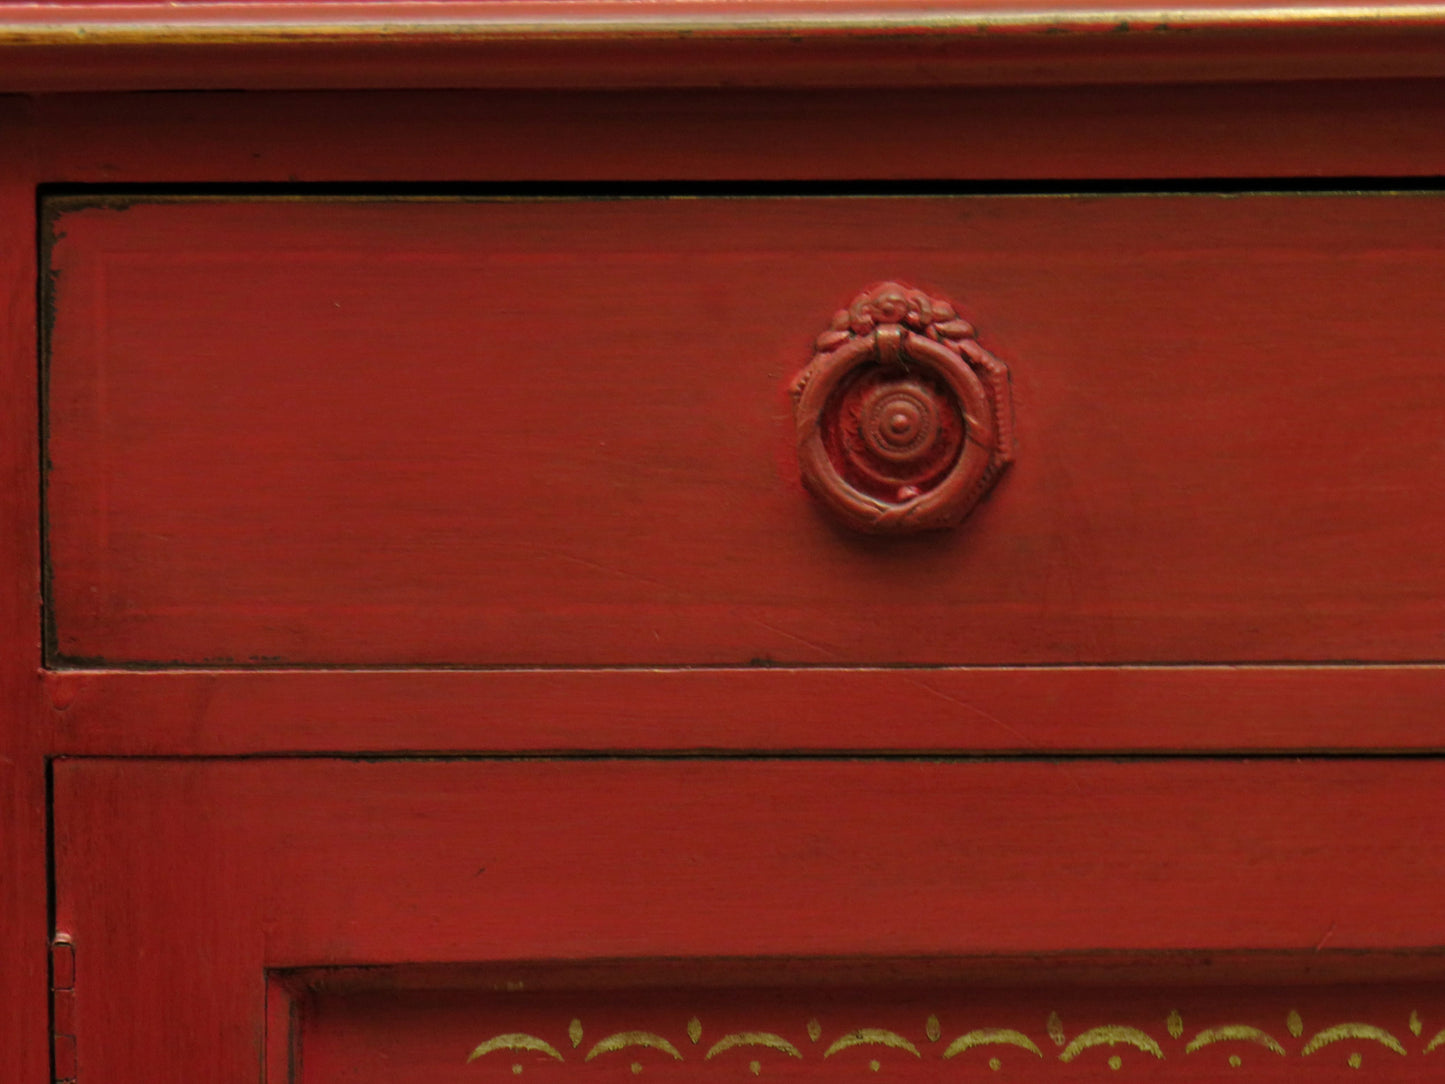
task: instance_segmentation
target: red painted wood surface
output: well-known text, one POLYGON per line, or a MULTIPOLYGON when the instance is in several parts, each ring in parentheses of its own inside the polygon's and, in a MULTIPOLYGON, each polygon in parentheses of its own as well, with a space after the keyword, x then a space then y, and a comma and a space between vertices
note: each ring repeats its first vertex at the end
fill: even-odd
POLYGON ((0 157, 0 1063, 7 1078, 22 1084, 42 1084, 50 1070, 47 909, 46 760, 48 737, 39 703, 39 501, 37 407, 34 357, 36 340, 34 228, 36 149, 29 102, 0 98, 0 138, 7 149, 0 157))
POLYGON ((1445 572, 1433 558, 1445 533, 1438 426, 1445 388, 1435 357, 1445 338, 1445 313, 1437 304, 1445 204, 1434 194, 1235 197, 195 202, 54 205, 54 328, 49 350, 49 540, 58 658, 102 663, 246 665, 739 664, 753 659, 826 664, 1438 660, 1445 621, 1445 572), (833 526, 800 491, 785 390, 820 323, 862 284, 898 272, 953 296, 1013 373, 1018 459, 999 487, 960 530, 914 539, 863 540, 833 526))
MULTIPOLYGON (((1206 178, 1427 177, 1445 174, 1445 94, 1426 80, 1133 87, 798 92, 62 95, 0 102, 3 293, 0 568, 0 1059, 15 1082, 48 1082, 45 756, 197 753, 748 748, 795 751, 921 749, 1182 750, 1441 749, 1436 667, 1182 668, 940 671, 928 674, 783 670, 473 673, 40 673, 34 218, 36 184, 746 179, 930 180, 1206 178)), ((476 905, 452 878, 432 896, 396 875, 400 857, 323 846, 348 818, 384 850, 409 828, 456 822, 488 797, 480 787, 442 788, 436 809, 387 802, 368 820, 366 784, 313 836, 305 826, 327 781, 286 764, 271 786, 258 782, 274 762, 238 765, 237 802, 273 802, 269 817, 233 816, 204 779, 223 765, 167 767, 184 778, 179 798, 136 800, 131 788, 80 780, 89 811, 65 828, 74 894, 62 900, 66 921, 83 916, 93 985, 87 1019, 105 1021, 106 1064, 132 1066, 113 1080, 153 1080, 184 1061, 196 1081, 256 1079, 268 941, 285 939, 284 910, 329 914, 290 962, 329 960, 386 924, 392 960, 413 932, 440 958, 497 956, 540 907, 501 928, 447 925, 445 904, 476 905), (307 869, 299 852, 262 871, 260 850, 294 850, 321 840, 307 869), (380 916, 354 902, 367 886, 396 905, 380 916), (300 870, 296 892, 280 880, 300 870)), ((1339 805, 1339 775, 1294 800, 1271 786, 1226 788, 1190 775, 1125 827, 1157 833, 1155 899, 1178 873, 1183 904, 1249 917, 1297 902, 1309 931, 1280 935, 1293 952, 1239 957, 1153 955, 1127 972, 1133 982, 1198 984, 1203 973, 1256 983, 1389 981, 1441 979, 1432 954, 1330 953, 1365 930, 1409 948, 1443 943, 1421 914, 1441 898, 1431 838, 1438 781, 1417 782, 1423 764, 1380 759, 1366 765, 1375 784, 1339 805), (1210 828, 1251 824, 1308 865, 1301 883, 1254 894, 1239 878, 1267 876, 1288 855, 1251 865, 1210 828), (1250 813, 1284 806, 1322 833, 1307 840, 1250 813), (1178 809, 1209 850, 1165 849, 1178 809), (1343 927, 1326 913, 1331 902, 1347 903, 1343 927)), ((236 78, 208 56, 137 47, 66 64, 40 50, 7 56, 4 78, 189 82, 236 78)), ((282 56, 247 47, 257 79, 360 80, 406 50, 282 56)), ((625 861, 612 866, 613 885, 666 893, 682 915, 689 884, 736 915, 746 872, 739 852, 728 877, 638 875, 625 861)), ((1108 952, 1091 966, 1056 955, 987 967, 971 960, 967 974, 1014 987, 1041 973, 1118 987, 1121 964, 1108 952)), ((546 813, 559 792, 566 807, 544 824, 592 828, 632 782, 624 770, 620 787, 589 786, 587 813, 554 788, 502 788, 546 813)), ((1213 77, 1257 71, 1222 52, 1193 71, 1213 77)), ((507 964, 492 979, 541 982, 554 968, 507 964)), ((1244 771, 1344 771, 1340 764, 1268 762, 1244 771)), ((573 906, 575 935, 591 907, 571 894, 568 884, 547 906, 573 906)), ((702 968, 690 961, 664 969, 677 989, 697 983, 702 968)), ((1058 927, 1072 914, 1069 897, 1044 881, 1058 927)), ((809 917, 782 909, 775 949, 809 917)), ((758 815, 746 824, 768 841, 792 837, 758 815)), ((903 929, 871 896, 864 900, 884 933, 903 929)), ((847 974, 895 975, 898 968, 849 961, 847 974)), ((859 877, 890 866, 846 850, 859 877)), ((736 984, 761 973, 753 959, 726 969, 736 984)), ((1230 774, 1234 761, 1160 766, 1230 774)), ((450 82, 468 66, 433 66, 421 74, 450 82)), ((93 761, 85 770, 123 774, 143 766, 93 761)), ((1349 64, 1366 42, 1357 35, 1336 56, 1349 64)), ((1098 871, 1093 891, 1132 886, 1098 871)), ((751 794, 759 811, 780 808, 769 792, 751 794)), ((605 915, 617 952, 623 915, 605 915)), ((564 852, 580 868, 591 860, 577 844, 564 852)), ((1081 945, 1095 927, 1081 922, 1069 936, 1081 945)), ((1173 931, 1198 931, 1196 909, 1173 931)), ((1395 1016, 1385 1024, 1417 1053, 1395 1016)), ((534 930, 533 955, 553 951, 534 930)))
POLYGON ((1031 180, 1186 178, 1432 177, 1445 174, 1445 100, 1436 81, 1370 81, 1133 88, 880 88, 863 95, 841 91, 731 91, 483 93, 56 95, 36 99, 37 180, 93 184, 175 182, 247 183, 361 181, 369 183, 572 180, 1031 180), (962 139, 937 139, 939 116, 958 117, 962 139), (338 138, 356 119, 357 102, 365 115, 365 139, 338 138), (857 153, 858 131, 869 132, 869 154, 857 153))
MULTIPOLYGON (((862 763, 711 761, 350 762, 340 761, 62 761, 56 765, 57 923, 76 943, 76 1011, 80 1063, 101 1079, 243 1080, 259 1068, 267 969, 344 965, 490 963, 524 984, 538 961, 668 960, 673 984, 695 985, 708 972, 685 961, 735 958, 732 972, 763 981, 786 959, 994 958, 1053 953, 1055 968, 1035 959, 1023 983, 1037 986, 1073 953, 1114 954, 1173 953, 1156 968, 1119 972, 1147 985, 1208 983, 1216 951, 1233 960, 1217 971, 1237 982, 1250 953, 1263 953, 1252 981, 1275 985, 1308 974, 1354 982, 1396 971, 1439 980, 1439 956, 1408 953, 1442 943, 1445 852, 1437 810, 1445 766, 1433 760, 862 763), (774 961, 750 972, 746 957, 774 961)), ((1432 1023, 1442 1011, 1438 1001, 1419 1007, 1432 1023)), ((956 984, 967 968, 935 970, 956 984)))
POLYGON ((287 87, 470 86, 878 85, 1010 82, 1100 82, 1440 75, 1445 19, 1438 4, 1411 0, 1364 9, 1336 0, 1312 4, 1187 1, 1164 7, 1150 0, 1007 0, 990 4, 952 0, 916 0, 905 7, 876 0, 570 0, 453 0, 329 3, 120 3, 0 3, 1 90, 40 91, 287 87))
POLYGON ((1438 667, 1093 667, 1089 668, 797 669, 784 668, 639 670, 58 672, 46 675, 44 725, 57 752, 75 755, 231 755, 360 751, 385 753, 636 751, 897 752, 901 751, 1208 752, 1307 750, 1433 751, 1445 748, 1445 671, 1438 667))

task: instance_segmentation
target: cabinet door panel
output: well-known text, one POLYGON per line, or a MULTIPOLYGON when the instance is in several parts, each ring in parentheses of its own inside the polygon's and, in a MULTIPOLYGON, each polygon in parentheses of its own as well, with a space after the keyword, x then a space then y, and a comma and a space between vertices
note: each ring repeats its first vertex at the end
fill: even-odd
MULTIPOLYGON (((100 1079, 250 1080, 262 1058, 267 980, 299 969, 488 966, 499 981, 542 982, 535 970, 614 959, 686 991, 705 983, 708 961, 728 961, 733 986, 790 982, 786 962, 848 961, 843 974, 887 986, 887 961, 934 961, 924 980, 956 999, 969 975, 1049 995, 1004 995, 987 1019, 948 1012, 949 1028, 1010 1027, 1054 1001, 1078 959, 1095 985, 1204 986, 1244 975, 1254 984, 1441 979, 1433 946, 1444 943, 1445 838, 1437 813, 1445 766, 1437 761, 1314 760, 1079 762, 618 761, 258 761, 62 761, 55 766, 57 926, 76 945, 75 1016, 80 1064, 100 1079)), ((1408 995, 1388 987, 1376 1000, 1311 1002, 1310 1037, 1353 1004, 1406 1045, 1410 1059, 1425 1056, 1396 1018, 1408 995)), ((1198 994, 1189 1026, 1237 1024, 1229 1002, 1198 994)), ((477 1011, 473 1046, 516 1025, 477 1011)), ((1136 1013, 1170 1011, 1163 993, 1117 1004, 1136 1013)), ((545 1007, 547 1041, 556 1044, 558 1002, 545 1007)), ((873 1025, 856 1011, 829 1033, 873 1025)), ((1277 1016, 1292 995, 1264 999, 1277 1016)))

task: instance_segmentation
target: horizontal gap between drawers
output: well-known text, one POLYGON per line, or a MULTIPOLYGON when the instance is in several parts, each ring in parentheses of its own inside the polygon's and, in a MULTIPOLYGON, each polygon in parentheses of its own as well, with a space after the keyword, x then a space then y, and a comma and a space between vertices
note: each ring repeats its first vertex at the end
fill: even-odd
POLYGON ((336 183, 318 182, 235 184, 132 183, 108 185, 72 184, 41 185, 37 191, 42 207, 48 198, 92 198, 107 202, 136 198, 149 202, 173 199, 299 198, 416 199, 563 198, 568 199, 683 198, 943 196, 954 195, 1289 195, 1404 192, 1427 193, 1445 189, 1445 177, 1334 176, 1290 178, 1277 177, 1101 180, 1097 178, 977 181, 922 179, 910 181, 845 180, 841 181, 648 181, 626 182, 553 181, 481 183, 473 182, 336 183))
POLYGON ((1102 763, 1119 765, 1213 761, 1235 763, 1385 761, 1426 763, 1445 760, 1445 750, 1279 750, 1120 752, 1077 751, 952 753, 922 750, 849 752, 770 750, 735 750, 704 748, 688 750, 570 750, 479 752, 408 750, 377 752, 360 752, 341 749, 297 752, 179 753, 56 753, 47 758, 51 762, 97 761, 179 763, 321 760, 366 764, 409 763, 520 763, 625 762, 629 763, 714 762, 759 763, 763 762, 872 763, 950 765, 1102 763))
POLYGON ((757 661, 749 663, 675 664, 628 663, 624 664, 529 664, 286 663, 282 664, 225 660, 201 661, 197 663, 95 660, 60 656, 46 660, 45 673, 85 675, 126 674, 193 674, 243 672, 278 675, 311 673, 422 674, 438 673, 517 674, 563 672, 570 674, 607 673, 735 673, 742 674, 806 672, 814 674, 839 673, 974 673, 1109 671, 1195 672, 1203 673, 1294 671, 1445 671, 1445 659, 1394 661, 1336 659, 1319 661, 1277 660, 1234 662, 1228 660, 970 664, 966 663, 854 663, 833 661, 816 663, 757 661))

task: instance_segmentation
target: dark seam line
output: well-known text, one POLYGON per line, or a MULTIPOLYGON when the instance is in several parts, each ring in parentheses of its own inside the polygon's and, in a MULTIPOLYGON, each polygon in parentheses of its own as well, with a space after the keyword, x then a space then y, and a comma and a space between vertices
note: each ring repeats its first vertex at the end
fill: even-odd
POLYGON ((1118 180, 1093 178, 958 180, 949 179, 877 180, 862 179, 793 181, 760 179, 723 181, 664 180, 654 181, 583 181, 549 180, 490 182, 445 181, 439 182, 194 183, 134 182, 119 184, 50 183, 39 186, 40 198, 126 202, 177 199, 355 198, 360 200, 573 198, 577 199, 823 197, 1018 195, 1294 195, 1439 191, 1445 188, 1445 176, 1382 176, 1296 177, 1131 178, 1118 180))

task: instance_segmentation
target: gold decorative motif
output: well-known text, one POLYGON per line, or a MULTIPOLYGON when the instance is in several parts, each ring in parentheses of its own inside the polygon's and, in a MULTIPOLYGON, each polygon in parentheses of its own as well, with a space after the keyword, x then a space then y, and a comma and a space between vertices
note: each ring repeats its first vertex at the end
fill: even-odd
POLYGON ((1159 1059, 1164 1059, 1164 1053, 1155 1040, 1146 1033, 1136 1028, 1117 1025, 1107 1025, 1091 1029, 1075 1037, 1059 1055, 1060 1060, 1068 1062, 1085 1050, 1095 1046, 1104 1045, 1113 1046, 1120 1043, 1128 1044, 1159 1059))
POLYGON ((550 1044, 540 1038, 524 1033, 507 1033, 497 1035, 474 1048, 466 1060, 470 1062, 498 1050, 505 1050, 515 1052, 533 1052, 542 1053, 559 1061, 564 1061, 562 1054, 550 1044))
MULTIPOLYGON (((1060 1015, 1051 1011, 1046 1022, 1047 1035, 1060 1047, 1058 1060, 1067 1064, 1093 1047, 1126 1045, 1164 1061, 1165 1051, 1144 1029, 1118 1024, 1090 1028, 1067 1041, 1060 1015)), ((1375 1042, 1401 1056, 1409 1056, 1406 1047, 1390 1031, 1370 1023, 1347 1021, 1316 1031, 1298 1050, 1300 1056, 1310 1056, 1334 1044, 1348 1040, 1375 1042)), ((975 1028, 960 1035, 930 1056, 945 1062, 977 1047, 1005 1045, 1016 1047, 1042 1059, 1043 1052, 1030 1034, 1010 1028, 975 1028)), ((1267 1031, 1252 1025, 1237 1023, 1201 1029, 1182 1048, 1187 1056, 1221 1042, 1249 1042, 1283 1058, 1291 1053, 1267 1031)), ((729 1032, 704 1049, 701 1060, 710 1061, 733 1049, 762 1048, 776 1051, 791 1059, 806 1060, 803 1050, 779 1033, 762 1030, 729 1032)), ((625 1030, 608 1034, 588 1048, 583 1061, 635 1047, 658 1050, 677 1062, 686 1060, 681 1050, 662 1034, 645 1030, 625 1030)), ((566 1061, 561 1051, 539 1036, 522 1032, 497 1033, 472 1049, 465 1060, 470 1063, 499 1051, 536 1054, 560 1062, 566 1061)), ((824 1059, 854 1047, 871 1046, 904 1051, 922 1060, 921 1049, 902 1033, 887 1028, 865 1027, 841 1035, 823 1050, 824 1059)), ((1182 1014, 1175 1008, 1163 1019, 1171 1040, 1181 1041, 1184 1031, 1182 1014)), ((938 1015, 929 1013, 924 1022, 924 1033, 930 1042, 939 1043, 943 1036, 938 1015)), ((580 1048, 584 1034, 583 1022, 574 1016, 565 1030, 574 1050, 580 1048)), ((692 1044, 699 1045, 705 1028, 697 1015, 688 1018, 684 1029, 692 1044)), ((1291 1009, 1285 1020, 1291 1036, 1302 1039, 1304 1030, 1301 1014, 1291 1009)), ((755 1058, 731 1063, 754 1076, 762 1075, 764 1061, 755 1058)), ((821 1042, 823 1028, 815 1016, 804 1025, 811 1042, 821 1042)), ((1409 1033, 1419 1038, 1425 1030, 1418 1011, 1412 1010, 1408 1018, 1409 1033)), ((1423 1046, 1423 1055, 1445 1046, 1444 1027, 1423 1046)), ((1357 1070, 1365 1064, 1362 1052, 1345 1048, 1347 1066, 1357 1070)), ((1104 1063, 1111 1070, 1120 1068, 1124 1059, 1112 1052, 1104 1063)), ((524 1061, 510 1062, 511 1075, 522 1075, 528 1067, 524 1061)), ((1231 1051, 1226 1064, 1239 1069, 1246 1059, 1231 1051)), ((646 1065, 636 1059, 627 1063, 633 1075, 644 1073, 646 1065)), ((871 1072, 880 1072, 883 1063, 875 1056, 866 1063, 871 1072)), ((990 1070, 1000 1071, 1003 1060, 996 1056, 987 1059, 990 1070)), ((786 1063, 777 1062, 774 1068, 786 1070, 786 1063)))
POLYGON ((916 1057, 921 1057, 921 1053, 911 1041, 894 1031, 878 1028, 862 1028, 843 1036, 832 1043, 825 1052, 824 1057, 829 1057, 847 1048, 863 1045, 880 1045, 907 1051, 916 1057))
POLYGON ((1032 1052, 1039 1057, 1044 1056, 1036 1044, 1023 1033, 1013 1029, 976 1029, 958 1037, 945 1050, 943 1058, 948 1059, 976 1046, 1000 1043, 1013 1045, 1032 1052))
POLYGON ((780 1051, 796 1058, 802 1058, 802 1053, 795 1045, 775 1033, 765 1032, 740 1032, 726 1035, 711 1047, 705 1054, 705 1060, 710 1060, 719 1054, 739 1046, 761 1046, 780 1051))
POLYGON ((1401 1055, 1408 1054, 1402 1044, 1389 1032, 1376 1026, 1360 1023, 1342 1023, 1325 1029, 1315 1034, 1301 1050, 1301 1055, 1309 1055, 1332 1043, 1345 1039, 1368 1039, 1379 1043, 1401 1055))
POLYGON ((610 1053, 634 1046, 648 1047, 667 1053, 677 1060, 683 1060, 682 1054, 665 1038, 653 1032, 643 1031, 626 1031, 612 1034, 598 1041, 585 1056, 584 1061, 591 1061, 600 1054, 610 1053))
POLYGON ((1260 1029, 1245 1025, 1228 1025, 1201 1031, 1186 1045, 1185 1052, 1189 1054, 1216 1042, 1235 1040, 1243 1040, 1253 1042, 1263 1046, 1275 1053, 1282 1056, 1286 1054, 1285 1048, 1269 1034, 1260 1029))

